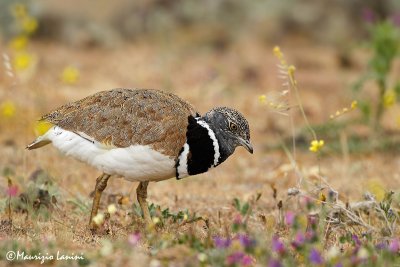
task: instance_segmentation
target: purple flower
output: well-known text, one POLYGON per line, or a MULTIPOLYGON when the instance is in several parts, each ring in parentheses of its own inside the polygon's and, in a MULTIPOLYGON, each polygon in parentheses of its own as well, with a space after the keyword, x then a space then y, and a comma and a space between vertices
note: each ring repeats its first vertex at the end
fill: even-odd
POLYGON ((236 237, 239 241, 242 246, 246 248, 254 245, 255 244, 255 240, 252 240, 248 235, 244 234, 238 234, 236 237))
POLYGON ((231 244, 231 240, 228 238, 222 238, 217 236, 217 237, 212 238, 214 239, 214 243, 215 247, 220 248, 218 249, 223 249, 228 248, 231 244))
POLYGON ((136 232, 131 234, 128 236, 128 243, 133 246, 136 246, 139 242, 141 238, 140 232, 136 232))
POLYGON ((282 264, 280 263, 281 262, 275 259, 270 259, 268 263, 268 267, 282 267, 282 264))
POLYGON ((296 248, 297 248, 301 247, 304 243, 306 239, 306 236, 301 232, 297 232, 299 233, 296 233, 295 237, 292 243, 292 246, 296 248))
POLYGON ((343 264, 341 263, 337 263, 337 264, 333 266, 335 267, 343 267, 343 264))
POLYGON ((252 264, 253 263, 253 259, 248 255, 242 252, 235 252, 227 256, 226 261, 227 265, 230 265, 239 264, 243 266, 248 266, 252 264))
POLYGON ((292 226, 294 224, 295 214, 293 212, 289 211, 288 210, 285 214, 285 221, 287 225, 292 226))
POLYGON ((383 242, 376 244, 375 247, 377 250, 382 250, 387 248, 387 245, 383 242))
POLYGON ((364 21, 370 23, 374 23, 376 19, 376 17, 374 11, 370 8, 364 8, 362 11, 362 17, 364 21))
POLYGON ((400 244, 399 239, 393 239, 389 244, 389 248, 388 246, 389 251, 394 252, 392 253, 396 253, 400 251, 400 244))
POLYGON ((309 258, 310 262, 314 264, 319 265, 323 264, 323 262, 324 262, 322 257, 319 251, 313 248, 310 253, 309 258))
POLYGON ((352 235, 352 239, 356 246, 357 249, 360 245, 361 247, 361 242, 357 235, 352 235))
POLYGON ((272 249, 273 251, 278 253, 280 254, 284 254, 285 252, 285 247, 283 243, 279 238, 279 237, 275 235, 272 240, 272 249))

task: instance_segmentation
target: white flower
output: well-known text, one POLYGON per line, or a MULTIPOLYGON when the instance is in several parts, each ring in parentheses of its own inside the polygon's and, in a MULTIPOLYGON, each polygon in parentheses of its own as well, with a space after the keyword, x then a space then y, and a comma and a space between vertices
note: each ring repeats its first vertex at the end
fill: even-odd
POLYGON ((369 257, 369 253, 367 249, 363 247, 358 251, 357 256, 361 259, 367 259, 369 257))
POLYGON ((103 256, 107 256, 113 253, 113 247, 112 243, 108 240, 104 240, 101 242, 103 246, 102 246, 100 250, 100 254, 103 256))
POLYGON ((334 246, 330 248, 327 252, 326 256, 328 260, 334 259, 335 258, 339 256, 340 252, 339 248, 338 248, 335 246, 334 246))
POLYGON ((161 266, 161 262, 159 260, 153 259, 152 259, 149 264, 149 267, 159 267, 161 266))

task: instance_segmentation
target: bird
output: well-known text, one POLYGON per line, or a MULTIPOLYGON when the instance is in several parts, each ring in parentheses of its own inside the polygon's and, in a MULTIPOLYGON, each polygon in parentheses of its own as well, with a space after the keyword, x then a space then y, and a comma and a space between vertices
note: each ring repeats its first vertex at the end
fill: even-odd
POLYGON ((32 150, 51 144, 63 153, 96 168, 102 173, 96 180, 92 207, 89 222, 89 229, 94 230, 98 227, 93 219, 97 214, 102 193, 105 189, 110 177, 121 177, 132 182, 139 182, 136 192, 138 201, 146 224, 152 223, 147 203, 147 189, 149 182, 154 182, 172 178, 180 179, 206 172, 218 166, 234 153, 236 147, 241 146, 253 155, 253 149, 250 139, 250 131, 248 122, 242 114, 233 108, 225 107, 216 107, 211 109, 202 116, 196 111, 192 105, 174 94, 160 90, 152 89, 133 89, 117 88, 111 90, 98 92, 80 100, 66 104, 41 117, 39 121, 51 124, 49 130, 29 144, 26 148, 32 150))

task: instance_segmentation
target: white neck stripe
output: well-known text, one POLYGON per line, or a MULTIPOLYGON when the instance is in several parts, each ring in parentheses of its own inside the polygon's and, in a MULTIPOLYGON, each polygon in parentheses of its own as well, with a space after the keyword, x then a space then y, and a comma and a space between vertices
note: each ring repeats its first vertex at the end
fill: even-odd
POLYGON ((206 122, 197 118, 196 119, 198 124, 207 129, 209 137, 210 137, 213 142, 214 152, 214 160, 213 167, 217 166, 219 161, 220 154, 219 149, 219 144, 214 132, 206 122))

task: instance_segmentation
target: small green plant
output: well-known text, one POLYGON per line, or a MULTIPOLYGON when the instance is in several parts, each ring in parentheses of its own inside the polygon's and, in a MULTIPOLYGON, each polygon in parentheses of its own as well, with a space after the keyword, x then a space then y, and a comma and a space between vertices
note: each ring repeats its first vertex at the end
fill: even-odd
MULTIPOLYGON (((383 22, 379 22, 371 26, 370 31, 370 39, 368 45, 372 52, 372 56, 369 62, 367 71, 359 81, 354 85, 353 90, 357 93, 361 93, 364 86, 367 81, 372 80, 376 83, 378 90, 378 96, 376 100, 364 98, 365 99, 360 99, 359 107, 363 114, 364 120, 370 124, 377 131, 381 125, 381 119, 385 109, 395 104, 397 96, 400 96, 400 80, 394 81, 391 75, 394 61, 400 50, 400 31, 390 21, 385 21, 383 22)), ((398 77, 393 78, 398 79, 398 77)))
MULTIPOLYGON (((197 216, 196 213, 192 213, 192 214, 186 209, 182 211, 179 211, 176 213, 171 212, 168 208, 162 210, 160 206, 153 203, 152 203, 148 205, 150 214, 153 219, 154 220, 158 222, 156 223, 160 223, 164 224, 165 221, 169 220, 173 222, 174 223, 184 223, 182 222, 190 223, 202 220, 202 216, 197 216)), ((142 211, 139 205, 135 203, 133 205, 133 210, 136 215, 140 217, 142 217, 143 216, 142 211)))

